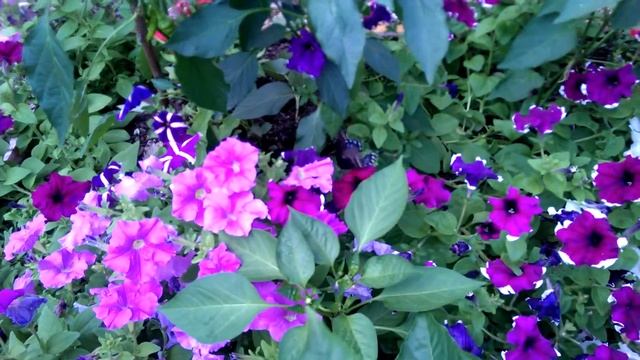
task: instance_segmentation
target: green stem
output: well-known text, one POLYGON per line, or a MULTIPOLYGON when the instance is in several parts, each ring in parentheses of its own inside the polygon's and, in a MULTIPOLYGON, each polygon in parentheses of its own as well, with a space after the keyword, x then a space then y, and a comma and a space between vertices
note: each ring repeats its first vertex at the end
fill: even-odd
POLYGON ((482 331, 488 336, 495 341, 503 344, 507 344, 507 342, 495 335, 491 333, 487 330, 484 328, 482 328, 482 331))

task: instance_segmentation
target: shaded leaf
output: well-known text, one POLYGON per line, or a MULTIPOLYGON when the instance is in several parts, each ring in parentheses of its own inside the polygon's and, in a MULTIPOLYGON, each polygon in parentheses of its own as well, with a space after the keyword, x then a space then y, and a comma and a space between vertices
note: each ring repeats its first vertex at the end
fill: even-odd
POLYGON ((611 21, 615 29, 625 29, 634 27, 640 25, 640 1, 634 0, 622 0, 618 5, 612 15, 611 21))
POLYGON ((267 232, 259 230, 253 230, 248 237, 236 237, 228 235, 224 233, 220 233, 220 238, 242 261, 242 265, 238 272, 251 281, 264 281, 284 279, 284 277, 280 271, 277 264, 276 255, 277 239, 267 232))
POLYGON ((535 71, 528 69, 510 71, 507 75, 497 86, 489 96, 488 99, 502 98, 508 101, 513 102, 524 99, 530 96, 532 91, 540 87, 544 84, 544 78, 535 71))
POLYGON ((276 115, 288 101, 293 99, 294 95, 290 88, 286 83, 280 82, 271 82, 253 91, 241 101, 231 115, 231 117, 239 119, 253 119, 268 115, 276 115))
POLYGON ((310 147, 314 147, 319 152, 323 149, 326 139, 326 133, 320 107, 316 111, 301 119, 296 130, 296 138, 295 149, 302 149, 310 147))
POLYGON ((384 288, 395 284, 403 280, 413 273, 416 268, 412 264, 401 256, 388 254, 390 255, 376 256, 371 258, 365 263, 360 282, 365 285, 374 288, 384 288))
POLYGON ((314 260, 314 255, 310 247, 305 240, 304 235, 297 226, 293 225, 289 220, 281 232, 279 238, 276 251, 276 257, 279 269, 289 282, 299 285, 304 287, 315 271, 314 260))
POLYGON ((595 11, 597 11, 607 7, 613 9, 617 5, 620 0, 571 0, 566 2, 565 6, 556 19, 554 23, 561 23, 585 16, 595 11))
POLYGON ((451 337, 445 327, 436 321, 432 316, 425 314, 419 314, 414 318, 412 326, 408 335, 405 339, 401 347, 398 360, 438 360, 442 359, 453 360, 462 360, 469 359, 451 337))
POLYGON ((177 55, 177 63, 175 67, 176 74, 182 86, 182 90, 189 99, 199 106, 212 110, 224 112, 227 108, 227 94, 229 90, 229 86, 225 82, 224 74, 210 59, 206 59, 195 57, 185 57, 177 55))
POLYGON ((365 62, 374 70, 384 76, 396 82, 400 82, 400 65, 398 60, 388 48, 379 40, 369 38, 366 42, 364 53, 365 62))
POLYGON ((289 226, 293 227, 298 231, 309 246, 314 256, 315 263, 322 265, 326 265, 331 266, 339 254, 340 248, 340 244, 337 236, 333 230, 325 223, 310 217, 292 208, 291 207, 289 220, 285 226, 285 228, 289 226))
POLYGON ((362 314, 358 313, 348 316, 342 315, 332 320, 333 332, 349 345, 356 355, 354 359, 371 360, 377 359, 378 355, 378 346, 376 330, 371 320, 362 314))
POLYGON ((319 78, 316 80, 319 91, 319 97, 326 105, 343 118, 347 116, 347 111, 350 101, 350 96, 349 89, 338 68, 333 62, 327 61, 323 70, 319 78))
POLYGON ((258 63, 257 58, 254 54, 246 52, 240 52, 232 55, 222 61, 219 65, 223 72, 226 83, 230 85, 230 89, 228 94, 227 109, 232 109, 244 99, 251 91, 255 89, 255 82, 258 75, 258 63))

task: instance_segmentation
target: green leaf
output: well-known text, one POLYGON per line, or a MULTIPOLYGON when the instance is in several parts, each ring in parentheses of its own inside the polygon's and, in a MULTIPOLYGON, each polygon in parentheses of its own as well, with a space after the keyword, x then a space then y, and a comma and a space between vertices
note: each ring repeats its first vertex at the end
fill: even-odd
POLYGON ((449 30, 447 26, 447 18, 443 8, 443 0, 398 0, 402 10, 406 41, 409 49, 413 54, 421 65, 429 83, 433 83, 439 66, 447 52, 449 44, 449 30))
POLYGON ((438 267, 431 268, 418 268, 414 274, 412 274, 404 280, 390 287, 385 288, 381 294, 375 299, 378 301, 383 301, 386 307, 392 310, 414 312, 429 311, 457 301, 462 299, 469 293, 482 286, 482 283, 468 278, 452 270, 438 267))
POLYGON ((88 112, 93 113, 97 112, 107 106, 112 100, 112 98, 103 94, 93 93, 87 95, 88 107, 88 112))
POLYGON ((575 28, 569 23, 556 24, 552 21, 556 18, 554 14, 550 14, 542 17, 533 18, 518 35, 512 43, 508 52, 504 59, 498 66, 504 69, 522 69, 535 67, 550 61, 558 59, 565 55, 574 49, 577 43, 577 36, 575 28))
POLYGON ((400 82, 400 78, 401 74, 400 69, 400 64, 398 60, 388 48, 384 45, 382 41, 371 38, 367 38, 364 50, 364 58, 366 63, 375 71, 395 82, 400 82))
POLYGON ((526 236, 524 236, 512 241, 507 240, 505 245, 507 250, 507 254, 510 261, 515 263, 523 259, 527 251, 527 247, 526 236))
POLYGON ((220 232, 220 238, 242 261, 242 265, 238 272, 251 281, 260 281, 279 280, 284 278, 277 265, 276 255, 277 239, 267 232, 257 230, 253 230, 248 237, 234 237, 220 232))
POLYGON ((6 178, 3 184, 6 185, 12 185, 18 182, 33 172, 29 169, 17 166, 9 167, 6 173, 6 178))
POLYGON ((611 21, 615 29, 625 29, 634 27, 640 24, 640 1, 634 0, 622 0, 618 5, 613 13, 611 21))
POLYGON ((428 314, 419 314, 414 318, 412 326, 409 333, 401 347, 398 360, 438 360, 442 359, 453 360, 463 360, 468 358, 451 337, 445 327, 428 314))
POLYGON ((149 342, 144 342, 140 344, 139 344, 136 349, 136 356, 143 357, 147 357, 152 354, 156 353, 162 349, 157 345, 153 343, 149 342))
POLYGON ((374 145, 378 148, 381 148, 386 140, 388 135, 386 128, 381 126, 377 126, 373 129, 372 136, 372 140, 374 141, 374 145))
POLYGON ((230 89, 228 94, 227 109, 232 109, 244 99, 249 93, 255 89, 255 83, 258 73, 258 63, 257 58, 254 54, 246 52, 241 52, 230 56, 220 63, 219 65, 223 72, 226 83, 230 85, 230 89))
POLYGON ((433 130, 433 134, 439 136, 449 134, 453 132, 457 129, 458 125, 458 119, 455 117, 446 113, 439 112, 429 121, 433 130))
POLYGON ((453 235, 457 233, 457 224, 458 222, 455 216, 449 212, 445 211, 435 211, 425 216, 424 220, 429 224, 434 227, 436 231, 444 235, 453 235))
POLYGON ((396 225, 402 215, 408 199, 408 185, 401 157, 391 165, 383 169, 361 183, 353 194, 345 210, 345 220, 351 230, 354 234, 358 243, 358 251, 367 243, 384 235, 396 225))
POLYGON ((48 306, 42 306, 41 310, 40 315, 37 322, 38 328, 37 333, 42 341, 47 342, 56 334, 64 331, 64 326, 60 319, 58 318, 48 306))
POLYGON ((205 343, 213 343, 230 339, 242 333, 257 314, 261 311, 271 306, 263 301, 251 283, 241 275, 234 273, 220 273, 197 279, 188 285, 173 298, 160 307, 160 312, 166 316, 172 323, 200 342, 205 343))
POLYGON ((137 169, 137 163, 140 143, 137 141, 134 143, 130 144, 122 151, 113 157, 112 161, 114 161, 122 164, 123 171, 133 171, 137 169))
POLYGON ((69 58, 62 48, 50 26, 48 16, 41 17, 35 27, 31 30, 24 43, 22 64, 25 68, 28 82, 39 103, 58 135, 59 145, 63 144, 70 126, 70 110, 73 104, 74 86, 73 65, 69 58))
POLYGON ((350 94, 349 89, 338 68, 333 62, 327 61, 321 75, 316 79, 319 92, 319 96, 322 101, 337 114, 344 118, 347 116, 347 111, 350 101, 350 94))
POLYGON ((617 5, 620 0, 571 0, 566 2, 564 7, 555 21, 556 24, 565 22, 585 16, 593 12, 607 7, 613 9, 617 5))
POLYGON ((374 360, 378 358, 378 346, 376 330, 370 319, 366 316, 358 313, 348 316, 342 315, 332 320, 333 332, 348 344, 356 355, 355 359, 370 360, 374 360))
POLYGON ((341 338, 330 332, 322 320, 322 317, 308 307, 306 308, 307 322, 303 327, 297 327, 293 328, 287 332, 280 343, 278 360, 339 360, 354 359, 355 355, 351 349, 341 338))
POLYGON ((223 112, 227 109, 227 94, 230 88, 225 81, 223 72, 209 59, 205 59, 196 57, 185 57, 177 55, 177 63, 175 67, 175 72, 182 86, 182 90, 187 97, 197 105, 211 110, 223 112))
POLYGON ((497 85, 500 82, 501 78, 497 76, 487 76, 483 74, 477 73, 473 73, 469 78, 469 83, 474 94, 479 97, 489 94, 497 85))
POLYGON ((270 13, 267 11, 250 14, 242 20, 239 30, 239 39, 241 48, 245 51, 253 49, 263 49, 268 47, 283 38, 286 33, 286 27, 280 24, 274 23, 263 29, 266 20, 270 17, 270 13))
POLYGON ((290 87, 285 82, 271 82, 251 92, 238 105, 230 116, 239 119, 253 119, 268 115, 274 115, 278 113, 287 102, 293 99, 294 95, 290 87))
POLYGON ((490 95, 488 99, 502 98, 508 101, 513 102, 528 98, 533 90, 541 87, 544 83, 544 78, 535 71, 528 69, 510 71, 507 75, 497 86, 490 95))
POLYGON ((286 228, 290 226, 295 228, 302 236, 314 255, 315 263, 322 265, 332 266, 338 255, 340 250, 340 244, 337 236, 333 230, 325 223, 310 217, 290 207, 290 217, 285 227, 286 228))
POLYGON ((349 89, 353 86, 358 66, 363 54, 365 43, 365 31, 362 25, 362 17, 353 0, 309 0, 307 6, 310 20, 315 30, 315 34, 326 56, 337 64, 349 89))
POLYGON ((76 332, 66 331, 62 331, 54 334, 46 341, 46 345, 47 353, 54 355, 57 355, 63 352, 73 345, 73 343, 80 337, 80 333, 76 332))
POLYGON ((326 133, 323 120, 321 114, 321 110, 319 107, 316 111, 301 119, 296 130, 296 138, 295 149, 302 149, 310 147, 314 147, 317 151, 321 151, 325 145, 326 137, 326 133))
POLYGON ((231 46, 238 36, 238 29, 241 22, 248 12, 236 10, 224 4, 210 4, 200 9, 194 14, 180 23, 166 45, 170 49, 185 57, 190 57, 211 58, 224 55, 227 49, 231 46))
POLYGON ((276 251, 276 257, 279 268, 286 279, 290 282, 304 287, 315 271, 314 260, 314 254, 304 238, 304 235, 297 226, 288 221, 280 234, 276 251))
POLYGON ((365 263, 360 282, 365 285, 374 288, 384 288, 395 284, 405 279, 415 271, 415 267, 410 262, 398 255, 385 255, 381 256, 375 256, 371 258, 365 263))

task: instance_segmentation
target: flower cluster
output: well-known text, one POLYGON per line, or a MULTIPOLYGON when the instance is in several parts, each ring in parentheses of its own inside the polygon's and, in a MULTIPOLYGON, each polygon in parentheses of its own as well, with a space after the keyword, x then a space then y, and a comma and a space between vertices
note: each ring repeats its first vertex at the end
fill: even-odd
POLYGON ((616 69, 610 69, 601 67, 589 66, 586 72, 571 71, 567 77, 560 91, 568 99, 580 103, 584 103, 593 102, 607 108, 613 108, 617 107, 622 99, 632 96, 632 90, 638 80, 631 63, 616 69))

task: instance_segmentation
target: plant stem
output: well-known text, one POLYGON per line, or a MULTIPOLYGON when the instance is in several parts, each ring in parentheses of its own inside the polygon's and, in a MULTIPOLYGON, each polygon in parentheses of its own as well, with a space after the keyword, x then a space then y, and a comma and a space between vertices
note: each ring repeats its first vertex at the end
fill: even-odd
POLYGON ((152 74, 153 78, 160 78, 162 75, 157 57, 154 49, 147 38, 147 27, 144 12, 144 7, 142 3, 137 1, 130 1, 131 10, 135 13, 135 29, 138 41, 140 44, 152 74))

